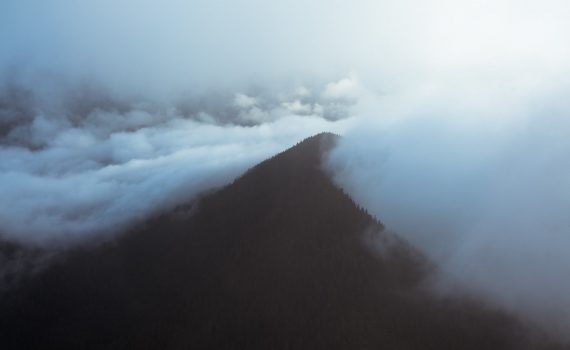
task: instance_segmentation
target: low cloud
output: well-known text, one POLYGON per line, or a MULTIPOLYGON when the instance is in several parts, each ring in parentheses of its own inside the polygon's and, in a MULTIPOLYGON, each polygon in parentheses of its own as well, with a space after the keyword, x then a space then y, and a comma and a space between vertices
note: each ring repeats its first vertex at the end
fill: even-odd
MULTIPOLYGON (((72 109, 64 100, 56 107, 41 104, 42 96, 31 98, 24 107, 30 107, 30 117, 6 124, 0 150, 0 231, 2 238, 35 245, 66 244, 114 233, 134 222, 192 199, 200 192, 226 184, 249 167, 311 135, 326 130, 339 132, 343 124, 326 120, 322 114, 282 107, 298 95, 294 91, 276 96, 250 96, 243 93, 223 94, 215 105, 217 109, 190 102, 185 109, 149 101, 113 101, 85 96, 86 101, 75 100, 72 109)), ((18 106, 8 103, 3 105, 3 111, 13 111, 18 106)), ((3 100, 10 100, 9 93, 3 100)), ((352 104, 345 104, 347 110, 352 104)))
POLYGON ((440 274, 431 282, 435 292, 446 294, 468 294, 520 315, 529 322, 567 340, 567 331, 570 326, 570 283, 566 277, 570 271, 570 218, 567 211, 570 206, 570 142, 567 137, 570 132, 569 107, 557 98, 569 90, 566 85, 551 87, 547 96, 535 90, 513 92, 496 89, 477 80, 467 81, 469 86, 452 86, 429 91, 427 99, 425 90, 415 90, 406 95, 406 104, 400 104, 402 96, 381 96, 373 107, 377 117, 360 118, 331 155, 328 163, 337 183, 393 230, 424 251, 438 266, 440 274), (463 95, 458 97, 456 89, 477 91, 477 98, 463 95))

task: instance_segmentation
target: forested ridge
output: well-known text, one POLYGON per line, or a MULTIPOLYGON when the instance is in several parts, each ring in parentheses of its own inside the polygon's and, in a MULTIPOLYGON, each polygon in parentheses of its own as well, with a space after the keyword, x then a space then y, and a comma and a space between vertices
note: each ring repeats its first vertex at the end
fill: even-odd
POLYGON ((0 348, 5 349, 369 349, 551 349, 558 348, 535 336, 510 316, 471 301, 435 298, 423 290, 422 282, 433 269, 420 252, 402 240, 385 231, 383 225, 336 186, 321 166, 321 156, 333 147, 338 137, 332 134, 321 134, 310 138, 254 167, 232 183, 189 204, 150 220, 113 239, 101 243, 74 248, 44 270, 4 293, 0 300, 0 348), (365 235, 371 235, 387 246, 379 253, 366 245, 365 235))

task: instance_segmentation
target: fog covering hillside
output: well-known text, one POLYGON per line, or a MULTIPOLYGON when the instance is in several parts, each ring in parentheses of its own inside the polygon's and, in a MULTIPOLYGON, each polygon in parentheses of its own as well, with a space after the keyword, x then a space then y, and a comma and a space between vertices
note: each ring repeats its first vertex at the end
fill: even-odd
POLYGON ((422 284, 434 267, 412 246, 385 230, 382 224, 335 185, 320 166, 321 156, 335 144, 337 135, 321 134, 310 138, 251 169, 228 186, 148 222, 113 240, 79 247, 57 258, 44 270, 17 283, 0 297, 0 348, 5 349, 83 349, 87 348, 118 349, 237 349, 553 349, 557 348, 508 315, 473 301, 437 298, 424 291, 422 284))

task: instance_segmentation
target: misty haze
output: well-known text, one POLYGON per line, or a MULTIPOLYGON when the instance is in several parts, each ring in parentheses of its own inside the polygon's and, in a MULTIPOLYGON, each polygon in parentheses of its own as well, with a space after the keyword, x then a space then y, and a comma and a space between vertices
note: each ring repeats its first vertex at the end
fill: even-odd
POLYGON ((570 40, 570 3, 562 0, 324 1, 197 0, 133 1, 3 0, 0 6, 0 349, 570 349, 570 40))

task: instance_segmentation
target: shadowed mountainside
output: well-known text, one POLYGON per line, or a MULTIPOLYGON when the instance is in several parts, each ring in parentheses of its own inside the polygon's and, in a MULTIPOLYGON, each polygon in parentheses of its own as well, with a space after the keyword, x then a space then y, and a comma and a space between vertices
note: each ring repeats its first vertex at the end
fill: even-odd
POLYGON ((506 315, 473 303, 457 300, 438 300, 421 290, 421 282, 429 273, 429 265, 416 250, 403 241, 385 232, 382 225, 335 185, 320 167, 320 158, 337 140, 334 134, 319 134, 256 166, 229 185, 193 203, 152 220, 113 241, 74 249, 40 273, 7 292, 0 298, 0 348, 5 349, 47 348, 234 349, 238 348, 277 349, 502 349, 551 348, 531 338, 518 323, 506 315), (378 240, 387 248, 381 253, 372 251, 365 245, 365 235, 378 240))

